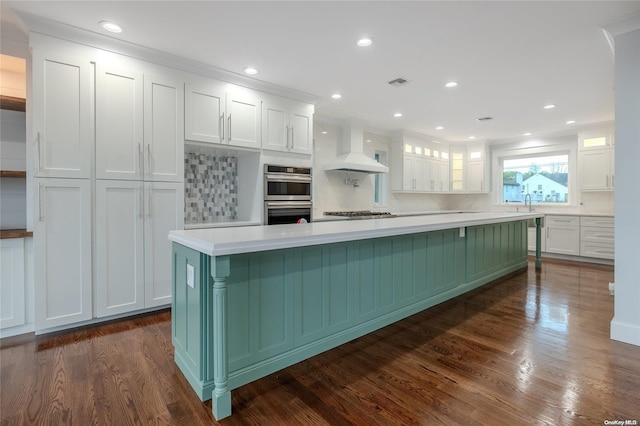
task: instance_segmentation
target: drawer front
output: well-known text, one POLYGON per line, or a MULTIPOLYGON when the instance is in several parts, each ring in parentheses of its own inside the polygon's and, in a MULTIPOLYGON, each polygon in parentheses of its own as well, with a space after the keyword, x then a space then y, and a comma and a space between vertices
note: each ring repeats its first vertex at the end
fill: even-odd
POLYGON ((586 227, 582 226, 581 229, 581 241, 586 242, 598 242, 614 244, 614 229, 610 228, 586 227))
POLYGON ((545 227, 554 226, 563 226, 571 227, 576 226, 576 227, 580 225, 580 216, 567 216, 561 215, 563 216, 546 215, 544 220, 545 220, 545 227))
POLYGON ((614 217, 595 217, 583 216, 580 220, 581 226, 586 227, 614 228, 614 217))
POLYGON ((586 257, 598 258, 614 260, 614 244, 587 242, 582 242, 580 249, 580 255, 586 257))

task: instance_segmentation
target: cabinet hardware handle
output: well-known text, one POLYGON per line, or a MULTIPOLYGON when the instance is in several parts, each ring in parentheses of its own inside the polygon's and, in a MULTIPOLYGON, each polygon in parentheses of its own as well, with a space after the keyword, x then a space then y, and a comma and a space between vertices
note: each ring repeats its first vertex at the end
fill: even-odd
POLYGON ((37 154, 36 173, 39 173, 41 169, 41 139, 40 132, 37 132, 36 146, 37 152, 37 154))
POLYGON ((550 228, 548 227, 547 226, 546 233, 546 237, 548 238, 550 237, 549 232, 550 228))
POLYGON ((38 210, 39 222, 43 222, 45 218, 43 214, 44 206, 43 207, 42 190, 42 184, 38 182, 38 210))
POLYGON ((153 190, 150 186, 149 188, 148 205, 148 217, 151 218, 152 216, 152 204, 153 190))
POLYGON ((294 132, 294 128, 292 125, 291 130, 291 149, 295 148, 294 147, 294 137, 295 139, 294 132))
POLYGON ((138 172, 141 176, 143 173, 143 151, 141 143, 138 143, 138 164, 139 170, 138 172))
POLYGON ((229 114, 228 117, 228 140, 229 144, 232 138, 231 132, 232 132, 231 118, 231 114, 229 114))
POLYGON ((220 141, 223 142, 224 142, 225 136, 224 126, 225 126, 224 114, 223 113, 220 117, 219 122, 220 126, 219 127, 219 131, 220 141))
POLYGON ((139 213, 138 215, 141 219, 144 215, 144 211, 143 213, 144 207, 144 186, 140 187, 138 187, 139 197, 139 208, 138 206, 139 213))
POLYGON ((150 146, 150 144, 147 144, 147 162, 148 168, 145 172, 145 174, 149 176, 151 175, 152 163, 152 152, 150 146))

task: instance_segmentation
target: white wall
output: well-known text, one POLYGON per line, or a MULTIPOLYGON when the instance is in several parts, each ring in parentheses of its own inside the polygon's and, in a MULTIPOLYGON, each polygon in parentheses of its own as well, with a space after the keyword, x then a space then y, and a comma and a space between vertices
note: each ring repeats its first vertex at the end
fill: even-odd
POLYGON ((640 238, 640 191, 637 186, 640 181, 640 170, 638 166, 640 157, 640 14, 636 14, 628 19, 606 28, 615 35, 615 57, 616 73, 615 78, 616 140, 615 159, 616 193, 625 195, 616 197, 615 242, 615 300, 614 317, 611 324, 611 338, 640 346, 640 317, 637 310, 640 305, 640 252, 638 245, 640 238))

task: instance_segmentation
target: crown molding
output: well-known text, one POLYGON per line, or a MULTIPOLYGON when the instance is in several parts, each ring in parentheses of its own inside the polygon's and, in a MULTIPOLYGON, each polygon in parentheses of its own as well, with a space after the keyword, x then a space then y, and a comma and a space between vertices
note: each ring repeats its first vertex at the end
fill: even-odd
POLYGON ((268 93, 311 104, 315 104, 321 97, 319 96, 252 78, 223 69, 140 45, 124 41, 98 33, 75 27, 19 11, 14 11, 24 23, 30 33, 36 33, 44 35, 134 58, 143 60, 187 72, 268 93))

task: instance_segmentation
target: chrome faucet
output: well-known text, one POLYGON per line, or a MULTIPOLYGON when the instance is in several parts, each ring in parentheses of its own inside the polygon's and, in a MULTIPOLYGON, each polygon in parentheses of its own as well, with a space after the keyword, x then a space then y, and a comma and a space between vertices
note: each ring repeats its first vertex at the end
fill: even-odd
POLYGON ((525 208, 527 205, 527 199, 528 201, 528 207, 529 205, 528 211, 531 212, 532 210, 532 203, 531 194, 527 193, 525 196, 524 202, 525 208))

